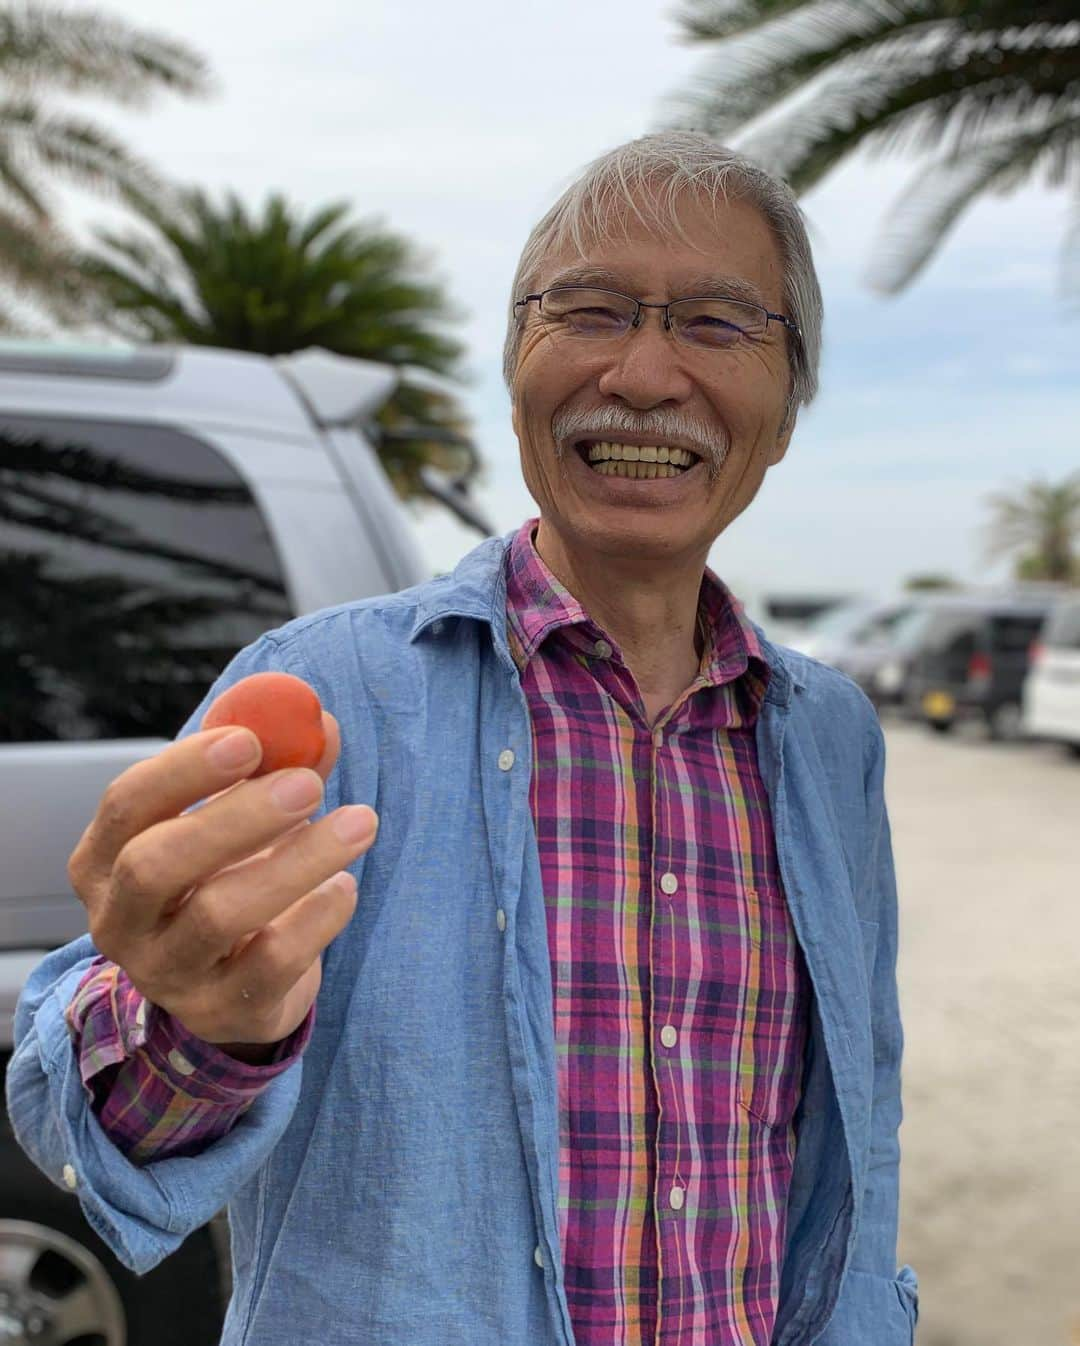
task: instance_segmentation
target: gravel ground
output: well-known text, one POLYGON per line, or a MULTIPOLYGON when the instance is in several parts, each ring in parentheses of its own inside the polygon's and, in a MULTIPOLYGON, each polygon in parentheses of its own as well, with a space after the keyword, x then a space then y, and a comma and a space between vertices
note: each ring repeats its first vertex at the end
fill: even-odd
POLYGON ((945 738, 886 716, 887 790, 898 879, 901 916, 899 982, 906 1037, 902 1143, 900 1261, 912 1263, 921 1278, 919 1346, 1080 1346, 1080 764, 1049 744, 989 744, 973 728, 945 738))

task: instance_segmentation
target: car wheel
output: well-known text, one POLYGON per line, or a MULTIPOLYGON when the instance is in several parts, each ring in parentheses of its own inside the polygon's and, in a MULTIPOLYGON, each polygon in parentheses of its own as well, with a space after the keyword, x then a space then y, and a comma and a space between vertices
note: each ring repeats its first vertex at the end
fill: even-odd
POLYGON ((1067 751, 1072 757, 1080 759, 1080 743, 1074 742, 1066 745, 1067 751))
POLYGON ((987 721, 989 736, 993 741, 1012 742, 1022 737, 1022 707, 1016 702, 1006 702, 997 706, 989 713, 987 721))
POLYGON ((9 1137, 0 1146, 0 1339, 33 1346, 40 1342, 58 1346, 217 1346, 223 1322, 222 1305, 213 1288, 219 1284, 216 1254, 209 1230, 201 1229, 192 1234, 176 1252, 147 1274, 139 1277, 122 1265, 88 1225, 75 1198, 52 1186, 9 1137))

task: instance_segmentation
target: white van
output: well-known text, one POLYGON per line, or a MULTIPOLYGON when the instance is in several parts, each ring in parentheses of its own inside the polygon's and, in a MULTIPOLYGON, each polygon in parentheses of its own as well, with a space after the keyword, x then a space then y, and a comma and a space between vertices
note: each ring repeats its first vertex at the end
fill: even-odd
MULTIPOLYGON (((428 578, 410 522, 376 457, 372 418, 397 385, 399 374, 385 366, 312 351, 274 358, 208 349, 32 347, 0 344, 0 1073, 11 1053, 14 1006, 26 977, 43 955, 86 931, 85 911, 69 888, 66 863, 110 780, 172 739, 231 656, 265 631, 302 614, 348 600, 391 592, 428 578)), ((20 1151, 0 1110, 0 1340, 56 1346, 213 1346, 218 1340, 229 1289, 228 1227, 220 1216, 144 1278, 128 1272, 88 1227, 75 1197, 52 1185, 20 1151)), ((486 530, 457 490, 436 481, 429 488, 482 532, 486 530)))
POLYGON ((1024 732, 1031 737, 1064 744, 1073 755, 1080 757, 1080 592, 1059 599, 1031 651, 1031 667, 1024 684, 1022 718, 1024 732))

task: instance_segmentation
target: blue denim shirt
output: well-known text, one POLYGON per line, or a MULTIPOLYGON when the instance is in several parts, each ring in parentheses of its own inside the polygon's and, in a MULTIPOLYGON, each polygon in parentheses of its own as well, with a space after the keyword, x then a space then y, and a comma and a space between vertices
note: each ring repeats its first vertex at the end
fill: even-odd
MULTIPOLYGON (((6 1090, 16 1138, 58 1187, 70 1165, 85 1217, 125 1265, 144 1273, 228 1204, 235 1279, 222 1346, 573 1346, 564 1288, 557 1211, 558 1138, 550 966, 539 862, 530 809, 531 738, 526 705, 505 637, 504 539, 495 538, 470 553, 452 574, 399 594, 321 610, 268 633, 233 659, 180 732, 194 732, 213 698, 254 671, 284 670, 308 680, 341 723, 342 755, 327 783, 323 812, 347 802, 370 802, 382 818, 377 844, 354 866, 361 886, 355 917, 325 952, 315 1032, 304 1058, 275 1080, 233 1130, 200 1154, 134 1166, 107 1140, 89 1106, 62 1014, 95 951, 88 935, 46 956, 20 998, 6 1090)), ((848 678, 807 658, 772 645, 759 630, 773 674, 756 735, 761 772, 771 801, 781 874, 814 989, 775 1346, 911 1346, 917 1314, 917 1284, 910 1268, 896 1272, 901 1033, 895 975, 898 905, 883 788, 884 740, 872 705, 848 678)))

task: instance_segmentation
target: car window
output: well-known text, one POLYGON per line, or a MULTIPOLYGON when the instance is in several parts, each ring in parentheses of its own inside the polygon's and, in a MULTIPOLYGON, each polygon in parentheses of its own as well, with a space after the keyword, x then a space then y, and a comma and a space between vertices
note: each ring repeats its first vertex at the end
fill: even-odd
POLYGON ((939 654, 969 654, 974 652, 980 616, 977 612, 941 610, 930 613, 926 624, 918 630, 916 642, 920 649, 939 654))
POLYGON ((921 644, 926 633, 931 629, 938 615, 935 609, 923 606, 914 606, 900 617, 892 631, 892 640, 899 650, 910 650, 921 644))
POLYGON ((995 614, 988 620, 991 648, 995 651, 1007 654, 1025 654, 1041 630, 1046 614, 995 614))
POLYGON ((836 607, 827 609, 821 614, 810 619, 807 628, 808 634, 818 637, 833 639, 846 637, 857 631, 867 619, 867 614, 873 609, 864 602, 842 604, 836 607))
POLYGON ((0 427, 0 743, 173 736, 234 652, 293 615, 274 545, 250 492, 228 462, 208 443, 168 427, 3 416, 0 427))
POLYGON ((852 633, 853 642, 858 645, 879 643, 886 640, 893 640, 895 635, 911 612, 910 607, 903 606, 878 612, 869 618, 852 633))
POLYGON ((1080 649, 1080 603, 1066 603, 1057 608, 1048 620, 1042 636, 1043 641, 1048 647, 1070 649, 1080 649))

